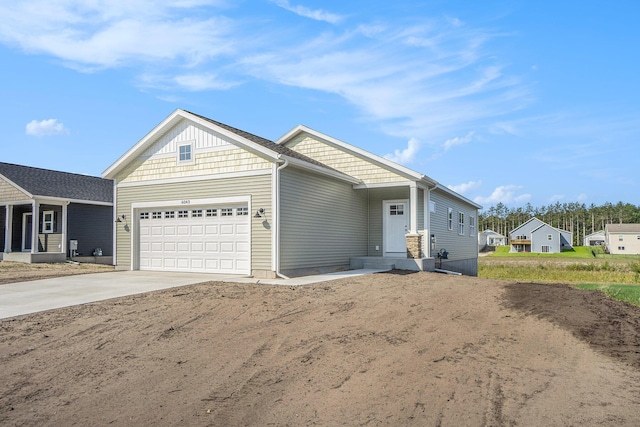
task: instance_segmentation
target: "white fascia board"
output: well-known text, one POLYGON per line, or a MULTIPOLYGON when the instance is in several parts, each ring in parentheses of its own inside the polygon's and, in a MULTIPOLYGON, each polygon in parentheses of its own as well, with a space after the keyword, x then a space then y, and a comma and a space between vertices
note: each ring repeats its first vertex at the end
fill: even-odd
POLYGON ((0 174, 0 178, 4 181, 9 185, 13 187, 17 190, 23 193, 27 196, 33 199, 33 195, 3 175, 0 174))
POLYGON ((131 161, 140 155, 170 128, 176 124, 181 120, 186 119, 198 124, 228 138, 237 143, 237 145, 273 161, 277 160, 278 154, 271 150, 225 129, 221 128, 210 122, 178 108, 147 134, 108 168, 102 173, 102 177, 112 179, 131 161))
POLYGON ((389 170, 409 178, 416 180, 422 180, 426 176, 422 174, 410 169, 384 158, 322 133, 314 130, 303 125, 298 125, 277 140, 276 144, 284 144, 299 133, 307 133, 322 140, 331 145, 339 149, 347 152, 389 170))
POLYGON ((291 166, 297 167, 335 178, 352 184, 359 184, 362 182, 360 180, 351 176, 338 171, 333 170, 323 167, 298 159, 284 155, 280 155, 280 158, 287 160, 291 166))
POLYGON ((93 205, 104 206, 113 206, 114 202, 107 202, 76 199, 62 198, 58 197, 46 196, 36 196, 32 197, 42 203, 52 202, 52 204, 64 204, 73 203, 93 205))
POLYGON ((452 196, 453 196, 478 209, 482 209, 482 206, 472 201, 443 185, 437 182, 435 188, 445 192, 452 196))

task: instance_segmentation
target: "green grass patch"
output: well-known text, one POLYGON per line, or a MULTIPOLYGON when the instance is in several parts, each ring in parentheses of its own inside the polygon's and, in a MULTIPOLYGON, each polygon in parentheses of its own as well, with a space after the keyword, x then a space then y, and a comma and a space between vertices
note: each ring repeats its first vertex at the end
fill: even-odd
POLYGON ((605 284, 609 283, 630 284, 638 283, 636 272, 631 270, 627 264, 617 264, 605 265, 587 264, 583 265, 575 264, 563 264, 547 262, 539 263, 493 263, 489 264, 479 263, 478 268, 478 277, 505 280, 527 281, 547 283, 567 283, 571 284, 582 283, 596 283, 605 284))
POLYGON ((496 252, 494 252, 487 256, 495 258, 499 257, 520 258, 535 258, 533 259, 542 258, 568 258, 591 259, 595 258, 601 250, 599 248, 597 253, 592 247, 579 246, 569 250, 558 253, 535 253, 527 252, 509 253, 510 246, 501 246, 496 248, 496 252))
POLYGON ((626 302, 640 307, 640 285, 609 284, 580 283, 575 287, 586 290, 595 290, 600 291, 609 297, 617 300, 626 302))

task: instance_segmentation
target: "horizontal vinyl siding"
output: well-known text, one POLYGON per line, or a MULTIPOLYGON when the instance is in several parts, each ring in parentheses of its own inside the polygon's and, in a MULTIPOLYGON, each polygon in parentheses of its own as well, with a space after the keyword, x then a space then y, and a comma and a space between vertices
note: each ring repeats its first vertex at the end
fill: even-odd
POLYGON ((123 187, 117 189, 117 215, 125 214, 127 218, 126 222, 116 224, 117 264, 121 267, 131 268, 131 232, 133 227, 137 227, 137 218, 131 218, 131 203, 165 201, 191 199, 203 199, 240 196, 251 196, 251 254, 251 269, 256 270, 271 270, 271 230, 273 218, 273 212, 271 202, 271 174, 251 177, 221 179, 168 184, 148 185, 137 187, 123 187), (260 208, 264 208, 266 212, 266 218, 253 218, 253 213, 260 208))
POLYGON ((430 217, 431 225, 429 233, 436 235, 436 250, 430 255, 435 258, 438 251, 444 248, 448 253, 448 260, 460 260, 474 258, 478 258, 477 210, 458 199, 456 199, 445 193, 437 190, 431 190, 431 201, 435 202, 436 211, 431 213, 430 217), (465 215, 465 231, 463 236, 458 234, 458 212, 463 212, 465 215), (452 230, 448 230, 447 220, 449 207, 453 209, 453 226, 452 230), (469 226, 469 219, 473 215, 476 219, 475 233, 471 234, 469 226))
POLYGON ((103 256, 111 256, 113 248, 112 240, 113 230, 113 208, 110 206, 101 206, 78 204, 70 204, 68 208, 68 232, 69 240, 78 240, 78 253, 85 256, 91 256, 96 248, 101 248, 103 256))
POLYGON ((364 256, 367 251, 367 217, 366 192, 353 190, 352 185, 323 176, 306 173, 292 167, 282 169, 281 176, 280 232, 281 240, 280 250, 281 256, 280 270, 284 270, 349 264, 351 256, 364 256))
POLYGON ((4 253, 5 238, 6 209, 4 206, 0 206, 0 250, 4 253))

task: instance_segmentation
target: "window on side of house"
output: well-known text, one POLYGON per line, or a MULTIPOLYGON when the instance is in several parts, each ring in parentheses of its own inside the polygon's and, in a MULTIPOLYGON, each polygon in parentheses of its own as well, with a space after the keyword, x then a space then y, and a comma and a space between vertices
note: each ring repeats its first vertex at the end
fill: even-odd
POLYGON ((553 238, 551 234, 548 234, 547 236, 547 240, 551 241, 553 238))
POLYGON ((625 246, 618 246, 618 250, 623 251, 625 250, 625 246))
POLYGON ((458 231, 459 235, 464 235, 464 213, 462 212, 458 212, 458 231))
POLYGON ((193 143, 184 143, 178 145, 178 164, 188 164, 193 163, 194 159, 193 158, 193 143))
POLYGON ((475 237, 475 216, 470 216, 469 219, 469 225, 470 233, 470 237, 475 237))
POLYGON ((448 230, 452 230, 453 228, 453 210, 452 208, 448 208, 447 218, 448 224, 448 230))
POLYGON ((55 219, 54 211, 43 211, 42 218, 42 232, 45 234, 50 234, 54 232, 54 217, 55 219))
POLYGON ((430 212, 435 213, 436 211, 436 205, 435 201, 429 201, 429 206, 430 212))
POLYGON ((550 251, 550 246, 548 245, 545 245, 541 246, 541 252, 544 253, 549 253, 550 251))

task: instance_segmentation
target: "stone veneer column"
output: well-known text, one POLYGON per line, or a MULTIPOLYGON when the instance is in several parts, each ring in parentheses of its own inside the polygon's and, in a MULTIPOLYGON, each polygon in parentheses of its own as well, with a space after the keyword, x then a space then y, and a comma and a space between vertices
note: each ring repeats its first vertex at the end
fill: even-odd
POLYGON ((423 237, 419 234, 407 234, 406 236, 407 258, 418 259, 422 257, 421 250, 421 239, 423 237))

